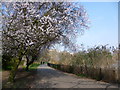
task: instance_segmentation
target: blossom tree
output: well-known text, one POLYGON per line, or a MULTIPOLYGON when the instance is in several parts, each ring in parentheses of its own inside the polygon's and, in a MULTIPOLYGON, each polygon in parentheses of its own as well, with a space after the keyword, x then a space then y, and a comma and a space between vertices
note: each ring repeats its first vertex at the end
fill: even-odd
MULTIPOLYGON (((5 2, 7 3, 2 3, 2 7, 3 25, 3 54, 7 54, 7 53, 13 57, 17 58, 19 60, 18 63, 16 65, 14 73, 17 69, 21 61, 23 56, 25 55, 27 59, 27 65, 26 69, 28 69, 29 65, 33 63, 34 61, 39 55, 41 53, 47 48, 56 43, 63 43, 63 45, 68 47, 72 49, 74 47, 74 43, 72 39, 75 38, 76 34, 79 33, 85 29, 83 28, 88 28, 88 24, 87 26, 88 21, 87 14, 83 7, 78 3, 62 2, 13 2, 9 3, 5 2), (30 61, 29 56, 32 56, 32 58, 30 61)), ((15 76, 15 74, 12 76, 14 76, 13 79, 15 76)))

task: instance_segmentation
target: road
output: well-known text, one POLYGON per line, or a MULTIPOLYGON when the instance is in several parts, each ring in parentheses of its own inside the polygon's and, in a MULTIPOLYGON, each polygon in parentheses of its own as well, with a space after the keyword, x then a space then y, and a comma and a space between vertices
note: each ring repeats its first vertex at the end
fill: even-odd
POLYGON ((107 83, 101 81, 97 81, 92 79, 85 78, 76 76, 76 75, 65 73, 61 71, 54 69, 50 67, 45 64, 46 65, 40 65, 37 70, 37 74, 35 78, 36 78, 30 86, 32 87, 30 88, 115 88, 119 86, 115 85, 107 83))

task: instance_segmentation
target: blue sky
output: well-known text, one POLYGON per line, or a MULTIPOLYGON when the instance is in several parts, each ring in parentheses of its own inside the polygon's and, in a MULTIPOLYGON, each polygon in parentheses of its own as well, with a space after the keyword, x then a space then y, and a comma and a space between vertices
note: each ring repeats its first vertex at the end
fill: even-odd
POLYGON ((83 5, 87 12, 89 16, 89 20, 91 21, 90 28, 91 29, 85 30, 84 35, 78 37, 77 40, 77 44, 84 44, 85 47, 90 46, 88 47, 92 47, 96 45, 104 45, 109 44, 109 46, 115 46, 115 48, 118 44, 118 3, 116 2, 82 2, 81 5, 83 5))

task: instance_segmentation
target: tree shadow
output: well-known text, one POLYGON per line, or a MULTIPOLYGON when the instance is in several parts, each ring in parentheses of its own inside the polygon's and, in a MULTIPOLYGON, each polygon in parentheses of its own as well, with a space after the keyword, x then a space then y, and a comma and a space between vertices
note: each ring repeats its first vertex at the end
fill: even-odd
POLYGON ((48 80, 52 78, 64 76, 65 74, 61 72, 57 71, 56 73, 56 70, 49 68, 47 66, 44 68, 40 68, 27 71, 26 71, 23 69, 18 69, 17 74, 15 80, 15 81, 10 87, 9 85, 4 87, 3 85, 3 88, 10 88, 8 87, 13 88, 32 88, 34 85, 35 88, 39 87, 37 88, 50 88, 51 84, 48 80), (46 80, 46 82, 45 82, 41 80, 46 80))
MULTIPOLYGON (((64 83, 70 83, 73 85, 69 87, 74 88, 75 88, 80 85, 98 85, 98 83, 95 82, 97 81, 86 80, 86 81, 81 79, 77 81, 76 82, 77 78, 76 77, 75 81, 67 81, 63 79, 61 81, 60 77, 61 78, 65 77, 63 78, 70 76, 68 75, 67 74, 62 72, 63 71, 56 70, 45 65, 42 66, 42 64, 38 69, 32 70, 31 70, 27 72, 23 69, 19 69, 16 77, 15 80, 14 84, 10 87, 13 88, 53 88, 51 87, 55 84, 64 83), (55 79, 52 79, 53 78, 55 79)), ((110 84, 99 83, 99 86, 100 85, 105 86, 109 85, 110 87, 110 84)))
POLYGON ((32 70, 27 72, 23 69, 18 69, 15 79, 16 80, 12 83, 9 83, 7 79, 7 82, 1 87, 6 88, 29 88, 29 84, 32 83, 30 82, 34 80, 34 78, 35 74, 36 76, 37 70, 32 70))

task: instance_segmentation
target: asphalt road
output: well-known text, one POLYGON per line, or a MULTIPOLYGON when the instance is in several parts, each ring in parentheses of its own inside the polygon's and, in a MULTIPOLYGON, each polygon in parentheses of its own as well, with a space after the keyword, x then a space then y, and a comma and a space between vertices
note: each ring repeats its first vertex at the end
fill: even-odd
POLYGON ((33 82, 30 86, 32 87, 30 88, 105 88, 105 90, 109 89, 110 88, 118 88, 118 85, 115 85, 108 83, 100 81, 98 81, 91 79, 80 77, 77 76, 72 74, 65 73, 61 71, 54 69, 50 67, 45 64, 46 65, 40 65, 37 70, 37 74, 34 81, 33 82))

